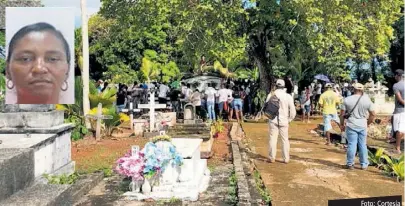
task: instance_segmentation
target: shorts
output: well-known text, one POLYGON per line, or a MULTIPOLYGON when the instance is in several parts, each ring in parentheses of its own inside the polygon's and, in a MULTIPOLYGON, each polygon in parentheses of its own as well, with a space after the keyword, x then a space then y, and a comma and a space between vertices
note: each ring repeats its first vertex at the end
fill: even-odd
POLYGON ((332 126, 331 123, 332 121, 336 121, 338 124, 340 121, 340 120, 337 114, 324 114, 323 116, 324 132, 328 132, 328 131, 332 130, 332 126))
POLYGON ((393 131, 396 132, 405 133, 405 112, 403 112, 401 113, 393 114, 393 122, 392 127, 393 125, 393 131))
POLYGON ((158 100, 159 104, 167 104, 167 98, 165 98, 159 97, 158 100))
POLYGON ((242 99, 234 99, 233 103, 233 107, 236 111, 237 110, 241 111, 243 108, 243 104, 242 99))
POLYGON ((230 101, 228 103, 228 108, 230 109, 234 109, 234 100, 230 101))
POLYGON ((311 111, 311 105, 304 105, 303 110, 304 113, 310 113, 311 111))

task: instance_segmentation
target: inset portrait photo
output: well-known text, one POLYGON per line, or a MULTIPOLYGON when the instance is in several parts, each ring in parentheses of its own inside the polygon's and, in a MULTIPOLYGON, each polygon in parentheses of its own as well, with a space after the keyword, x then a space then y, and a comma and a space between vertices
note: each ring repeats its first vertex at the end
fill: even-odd
POLYGON ((71 8, 39 7, 6 7, 6 93, 5 104, 74 104, 74 19, 74 10, 71 8))

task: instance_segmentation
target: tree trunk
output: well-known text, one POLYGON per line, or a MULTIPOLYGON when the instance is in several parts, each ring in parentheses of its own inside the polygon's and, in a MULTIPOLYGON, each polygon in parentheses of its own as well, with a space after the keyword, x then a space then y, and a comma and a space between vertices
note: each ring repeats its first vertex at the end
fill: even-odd
MULTIPOLYGON (((89 114, 90 109, 89 94, 89 51, 88 30, 87 11, 86 4, 86 0, 81 0, 82 22, 82 35, 83 57, 83 66, 82 70, 83 92, 83 108, 84 116, 88 114, 89 114)), ((87 128, 91 128, 91 125, 88 119, 89 118, 85 118, 85 123, 87 128)))
POLYGON ((377 82, 377 76, 376 71, 377 67, 376 69, 377 66, 375 61, 378 60, 373 57, 371 61, 371 68, 372 78, 374 82, 377 82))
POLYGON ((265 62, 264 58, 261 58, 255 55, 254 57, 256 65, 258 66, 259 70, 259 76, 260 88, 268 93, 271 91, 272 83, 272 79, 269 70, 268 71, 269 65, 265 62))

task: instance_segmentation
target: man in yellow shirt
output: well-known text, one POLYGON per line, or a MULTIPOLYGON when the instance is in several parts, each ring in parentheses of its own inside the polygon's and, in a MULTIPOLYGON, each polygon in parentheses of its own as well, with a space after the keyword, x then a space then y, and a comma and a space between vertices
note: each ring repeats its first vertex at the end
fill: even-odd
POLYGON ((323 114, 324 134, 326 135, 327 141, 326 145, 330 145, 331 142, 330 137, 330 130, 332 130, 331 120, 332 121, 334 121, 339 124, 339 119, 337 113, 337 107, 340 103, 340 99, 336 93, 332 90, 332 84, 328 83, 325 86, 326 90, 320 97, 318 104, 319 104, 323 114))

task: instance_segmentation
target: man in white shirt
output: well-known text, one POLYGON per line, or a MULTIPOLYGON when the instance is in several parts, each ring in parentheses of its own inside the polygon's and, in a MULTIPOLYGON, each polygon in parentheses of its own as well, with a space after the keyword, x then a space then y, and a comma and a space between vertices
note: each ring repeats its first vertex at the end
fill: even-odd
POLYGON ((281 135, 282 147, 282 156, 284 160, 283 163, 288 163, 290 158, 289 153, 290 147, 288 134, 289 124, 292 120, 293 121, 296 115, 296 110, 292 96, 290 95, 284 90, 285 84, 284 80, 280 79, 276 81, 276 90, 267 96, 266 102, 268 102, 272 96, 272 95, 276 95, 279 100, 279 113, 278 117, 274 118, 273 120, 269 120, 269 129, 270 133, 269 148, 270 163, 276 162, 275 161, 277 150, 277 144, 278 136, 281 135))
POLYGON ((219 89, 217 96, 218 94, 218 100, 219 104, 218 102, 219 112, 219 117, 222 117, 222 111, 223 113, 225 102, 226 104, 228 100, 229 90, 225 88, 225 87, 222 83, 221 87, 220 91, 219 89))
POLYGON ((162 83, 161 85, 160 83, 159 90, 158 98, 159 100, 159 104, 166 104, 167 102, 167 95, 170 90, 170 88, 166 85, 162 83))
POLYGON ((211 83, 207 83, 207 87, 205 91, 207 107, 208 115, 208 119, 214 121, 216 120, 215 111, 215 97, 217 94, 216 90, 213 87, 212 89, 211 83))

